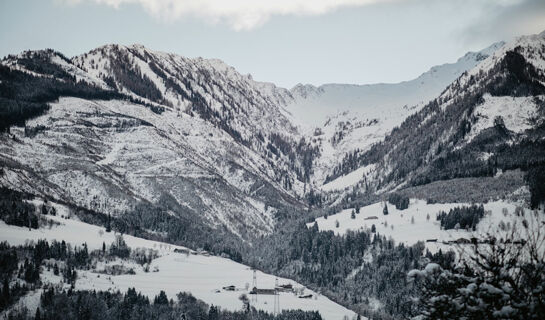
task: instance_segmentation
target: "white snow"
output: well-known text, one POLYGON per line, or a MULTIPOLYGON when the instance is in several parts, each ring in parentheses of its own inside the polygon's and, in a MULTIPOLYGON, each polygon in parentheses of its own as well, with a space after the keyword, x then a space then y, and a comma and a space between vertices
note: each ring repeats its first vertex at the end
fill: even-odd
MULTIPOLYGON (((484 204, 485 216, 478 224, 475 232, 464 230, 441 230, 440 222, 436 220, 436 216, 441 210, 446 212, 455 207, 472 205, 467 203, 427 204, 425 200, 411 199, 409 208, 404 210, 397 210, 394 205, 387 203, 389 215, 383 215, 383 202, 377 203, 360 208, 360 213, 355 215, 356 219, 351 219, 352 208, 346 209, 327 218, 320 217, 315 220, 318 224, 319 230, 331 230, 340 235, 344 234, 349 230, 356 231, 362 229, 370 229, 372 225, 375 225, 377 233, 394 239, 397 243, 414 244, 419 241, 425 241, 429 239, 437 239, 437 242, 427 242, 426 246, 431 252, 450 245, 441 243, 463 238, 468 239, 472 237, 483 238, 488 234, 501 234, 500 225, 501 221, 512 228, 515 223, 522 229, 522 220, 526 218, 515 216, 515 208, 520 204, 503 201, 495 201, 484 204), (370 217, 377 217, 377 219, 366 219, 370 217), (507 216, 502 212, 507 209, 507 216), (338 220, 339 228, 335 227, 338 220), (414 218, 414 224, 410 221, 414 218), (426 220, 429 214, 430 219, 426 220)), ((530 209, 524 209, 526 216, 533 214, 530 209)), ((306 225, 312 227, 314 221, 306 225)), ((541 220, 545 221, 545 217, 540 217, 541 220)))
POLYGON ((469 52, 454 63, 449 63, 433 67, 415 79, 399 83, 389 84, 384 83, 364 85, 340 84, 327 84, 317 87, 310 85, 298 85, 291 90, 295 100, 285 108, 293 114, 294 118, 301 124, 320 125, 330 116, 336 113, 345 111, 360 112, 367 117, 376 117, 377 113, 381 115, 400 110, 405 106, 412 106, 425 103, 439 95, 447 86, 464 72, 474 67, 482 60, 503 46, 504 42, 498 42, 478 52, 469 52))
MULTIPOLYGON (((244 293, 252 300, 246 289, 246 284, 252 284, 253 271, 244 265, 222 257, 176 253, 173 249, 182 247, 135 237, 124 234, 125 242, 132 248, 141 248, 158 250, 160 257, 152 261, 150 270, 157 268, 157 272, 144 272, 143 268, 129 262, 124 263, 135 269, 136 275, 109 276, 92 271, 78 270, 78 279, 76 283, 76 290, 119 290, 123 292, 132 287, 153 299, 162 289, 174 300, 176 294, 183 291, 192 293, 196 297, 206 302, 228 310, 240 310, 242 306, 239 296, 244 293), (237 291, 224 291, 222 287, 235 284, 237 291)), ((41 239, 62 241, 80 246, 85 242, 91 250, 102 248, 103 241, 108 245, 115 240, 115 232, 105 233, 104 228, 88 224, 72 219, 61 218, 60 214, 66 213, 60 205, 59 215, 46 217, 62 224, 51 228, 44 226, 37 230, 7 225, 0 220, 0 241, 6 241, 13 245, 20 245, 41 239)), ((318 310, 325 320, 340 320, 345 315, 352 319, 355 313, 308 289, 304 289, 305 294, 313 294, 313 299, 302 299, 291 293, 279 293, 280 309, 318 310)), ((257 302, 252 304, 257 309, 274 312, 274 300, 272 295, 258 295, 257 302)), ((277 277, 257 271, 257 283, 259 288, 273 288, 277 277)), ((47 282, 58 283, 60 278, 44 271, 43 279, 47 282)), ((303 288, 303 286, 289 279, 278 278, 279 284, 291 283, 295 288, 303 288)))
MULTIPOLYGON (((488 94, 483 97, 485 101, 475 108, 474 115, 478 118, 472 126, 470 133, 465 137, 468 143, 479 133, 483 130, 494 126, 494 121, 497 116, 502 118, 507 129, 515 133, 520 133, 533 127, 531 119, 537 116, 537 106, 533 97, 494 97, 488 94)), ((542 99, 545 96, 537 96, 542 99)))
POLYGON ((354 185, 361 181, 363 177, 367 175, 376 167, 373 163, 372 165, 364 166, 359 168, 344 176, 338 178, 328 183, 321 186, 321 190, 326 191, 341 190, 354 185))

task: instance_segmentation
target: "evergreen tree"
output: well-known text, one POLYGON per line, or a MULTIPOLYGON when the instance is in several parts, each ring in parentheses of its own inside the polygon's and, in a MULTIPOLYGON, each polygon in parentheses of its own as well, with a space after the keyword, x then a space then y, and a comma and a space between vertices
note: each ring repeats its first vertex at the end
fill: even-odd
POLYGON ((209 311, 208 316, 208 320, 217 320, 219 319, 219 315, 218 308, 213 305, 211 305, 209 311))
POLYGON ((111 216, 108 212, 108 215, 106 225, 106 232, 111 232, 111 216))
POLYGON ((2 292, 2 300, 4 306, 9 305, 9 304, 11 300, 10 288, 8 278, 4 278, 2 292))
POLYGON ((168 305, 169 303, 167 296, 165 292, 166 291, 161 290, 159 294, 160 295, 155 296, 154 300, 154 304, 159 305, 168 305))

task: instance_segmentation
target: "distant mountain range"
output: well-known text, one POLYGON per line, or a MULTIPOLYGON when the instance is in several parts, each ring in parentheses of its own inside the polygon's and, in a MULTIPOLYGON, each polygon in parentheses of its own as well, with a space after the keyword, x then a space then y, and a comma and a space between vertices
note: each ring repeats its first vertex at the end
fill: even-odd
POLYGON ((154 229, 159 212, 192 224, 194 229, 185 230, 190 238, 204 230, 213 230, 247 240, 272 232, 277 221, 299 213, 311 206, 326 206, 349 193, 373 193, 453 178, 491 176, 499 171, 536 166, 544 163, 545 33, 519 38, 510 43, 497 43, 479 52, 470 52, 454 63, 434 67, 414 80, 393 84, 358 85, 330 84, 319 86, 299 85, 289 90, 253 80, 218 60, 192 59, 173 54, 152 51, 142 46, 107 45, 70 59, 53 50, 29 51, 4 58, 1 63, 0 94, 4 105, 0 149, 0 185, 54 199, 96 212, 112 214, 144 228, 154 229))

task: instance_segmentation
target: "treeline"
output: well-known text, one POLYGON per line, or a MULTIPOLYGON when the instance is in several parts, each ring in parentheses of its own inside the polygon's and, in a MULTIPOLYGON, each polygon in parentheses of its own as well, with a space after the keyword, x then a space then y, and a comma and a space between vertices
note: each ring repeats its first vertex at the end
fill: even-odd
MULTIPOLYGON (((297 227, 283 227, 276 233, 259 241, 245 257, 245 263, 274 274, 292 278, 337 302, 363 315, 377 319, 389 319, 406 316, 410 310, 411 298, 416 290, 407 280, 407 272, 421 265, 424 246, 421 242, 413 246, 396 245, 394 241, 378 234, 374 235, 370 232, 348 232, 343 236, 336 235, 331 231, 322 232, 318 230, 317 225, 309 228, 302 224, 297 227), (377 299, 381 304, 381 308, 375 310, 372 306, 377 299)), ((442 253, 434 255, 427 254, 435 261, 448 259, 442 253)))
POLYGON ((38 228, 38 217, 36 213, 36 207, 32 204, 24 200, 29 199, 29 196, 23 193, 2 187, 0 187, 0 219, 4 221, 6 224, 32 228, 38 228))
MULTIPOLYGON (((78 81, 76 77, 66 71, 59 65, 50 60, 55 55, 69 63, 73 63, 61 54, 52 50, 34 52, 28 52, 19 57, 7 57, 28 70, 40 74, 36 75, 13 69, 5 65, 0 65, 0 131, 7 131, 11 125, 24 125, 26 120, 42 115, 50 108, 47 103, 53 102, 64 96, 95 100, 123 99, 146 106, 156 113, 161 113, 165 108, 147 103, 140 99, 131 97, 114 90, 106 90, 84 81, 78 81)), ((152 90, 155 86, 149 86, 150 81, 143 75, 138 73, 134 74, 120 67, 115 69, 119 78, 127 85, 140 86, 133 89, 141 93, 143 98, 149 98, 155 100, 158 92, 140 92, 144 90, 152 90)), ((115 88, 115 81, 109 77, 106 81, 115 88)))
MULTIPOLYGON (((66 96, 77 97, 87 99, 99 99, 106 100, 123 98, 124 96, 114 91, 108 91, 94 86, 85 82, 78 82, 72 78, 60 80, 56 78, 44 76, 34 76, 24 72, 12 69, 4 65, 0 65, 0 131, 7 131, 11 125, 23 125, 27 120, 43 114, 50 108, 46 103, 55 101, 62 96, 66 96)), ((46 69, 56 68, 51 63, 51 68, 46 69)), ((57 65, 56 69, 61 69, 57 65)))
MULTIPOLYGON (((169 201, 168 205, 176 210, 177 215, 171 215, 161 208, 167 207, 167 200, 162 199, 158 205, 140 203, 129 212, 115 216, 64 203, 75 216, 87 223, 104 226, 106 231, 113 231, 123 234, 128 234, 139 237, 195 248, 200 248, 217 255, 222 255, 238 262, 242 262, 242 254, 248 245, 225 229, 214 229, 204 223, 192 212, 182 208, 177 203, 169 201), (149 232, 151 230, 158 232, 149 232)), ((46 200, 38 208, 27 200, 35 199, 35 196, 6 188, 0 186, 0 219, 7 224, 26 227, 37 228, 44 223, 52 223, 45 220, 45 215, 57 215, 55 208, 46 200)), ((119 254, 125 257, 126 245, 119 244, 119 254)))
POLYGON ((291 311, 285 311, 275 316, 265 312, 253 309, 240 311, 227 311, 213 305, 209 305, 187 293, 178 293, 175 299, 168 299, 163 290, 152 300, 138 292, 133 288, 129 288, 126 293, 102 291, 85 291, 61 290, 50 288, 42 292, 39 305, 33 315, 29 310, 23 309, 10 311, 7 319, 20 320, 40 320, 75 319, 82 320, 119 320, 156 319, 169 320, 167 319, 230 320, 321 320, 321 316, 316 312, 307 312, 299 310, 291 311))
POLYGON ((96 261, 110 260, 116 258, 134 261, 142 265, 148 264, 157 256, 157 252, 153 250, 131 249, 126 244, 122 236, 118 235, 113 243, 109 245, 103 244, 102 249, 89 250, 85 242, 80 246, 73 246, 63 241, 51 241, 41 240, 21 246, 11 246, 6 242, 0 242, 0 279, 3 284, 0 294, 0 311, 5 309, 15 302, 17 298, 29 290, 41 286, 40 276, 42 267, 52 271, 54 275, 61 276, 64 282, 74 287, 77 277, 77 269, 90 270, 96 261))
POLYGON ((485 213, 483 205, 474 205, 467 207, 457 207, 450 209, 448 213, 442 211, 438 213, 437 217, 437 221, 439 221, 442 228, 446 230, 453 229, 470 229, 475 231, 476 226, 483 217, 485 213))
POLYGON ((408 208, 410 202, 408 197, 397 193, 391 193, 388 197, 388 202, 395 206, 397 210, 403 210, 408 208))

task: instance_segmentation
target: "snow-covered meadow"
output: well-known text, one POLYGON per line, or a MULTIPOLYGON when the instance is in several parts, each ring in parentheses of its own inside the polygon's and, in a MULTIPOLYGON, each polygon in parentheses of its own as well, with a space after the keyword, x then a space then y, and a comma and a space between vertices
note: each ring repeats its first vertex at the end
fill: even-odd
MULTIPOLYGON (((453 241, 462 238, 468 239, 472 237, 483 238, 489 235, 498 235, 516 228, 523 237, 522 221, 529 218, 534 213, 525 207, 523 216, 517 216, 514 211, 521 204, 503 201, 494 201, 483 204, 485 215, 478 224, 475 231, 462 229, 456 230, 442 230, 440 224, 436 219, 436 215, 441 211, 447 212, 454 207, 469 206, 469 203, 444 203, 428 204, 425 200, 415 199, 410 199, 410 206, 404 210, 399 210, 388 202, 388 215, 383 214, 384 202, 379 202, 360 208, 360 212, 352 220, 352 212, 355 208, 349 208, 328 217, 320 217, 307 224, 308 228, 316 222, 320 231, 331 230, 340 235, 344 234, 349 230, 355 231, 369 229, 374 225, 378 234, 393 238, 396 242, 411 245, 419 241, 425 242, 428 249, 433 252, 441 248, 450 248, 453 247, 445 242, 453 241)), ((540 214, 538 224, 545 220, 540 214)))
MULTIPOLYGON (((133 262, 124 261, 119 259, 109 262, 110 265, 121 264, 134 270, 136 274, 127 274, 115 276, 103 274, 99 272, 107 263, 98 263, 96 270, 78 270, 76 290, 108 290, 125 292, 129 288, 133 288, 152 298, 162 290, 166 292, 168 297, 175 299, 178 292, 188 292, 207 303, 229 310, 237 310, 242 308, 242 303, 239 299, 241 294, 248 294, 253 280, 253 270, 249 267, 226 258, 199 254, 191 250, 186 253, 177 253, 174 249, 188 249, 182 247, 136 237, 124 235, 125 242, 133 249, 139 248, 156 250, 159 256, 150 265, 149 272, 145 272, 143 267, 133 262), (236 291, 226 291, 221 288, 232 285, 236 286, 236 291)), ((0 241, 6 241, 11 245, 23 245, 39 239, 65 241, 73 246, 81 246, 85 242, 90 250, 101 249, 104 242, 107 246, 115 240, 116 234, 104 232, 104 228, 79 221, 75 218, 67 219, 62 206, 57 205, 58 215, 46 217, 60 224, 44 225, 38 229, 31 229, 8 225, 0 220, 0 241)), ((312 298, 304 299, 293 293, 279 293, 280 309, 318 310, 323 318, 329 320, 341 320, 345 315, 350 318, 354 317, 355 313, 335 303, 326 297, 316 293, 289 279, 277 278, 273 275, 257 271, 257 287, 262 288, 273 288, 277 280, 279 284, 292 284, 295 288, 304 290, 304 294, 311 294, 312 298)), ((252 301, 253 307, 273 313, 274 309, 274 295, 258 295, 257 301, 252 301)), ((61 284, 62 278, 43 268, 42 280, 47 283, 61 284)), ((25 299, 37 295, 31 292, 25 299)))

